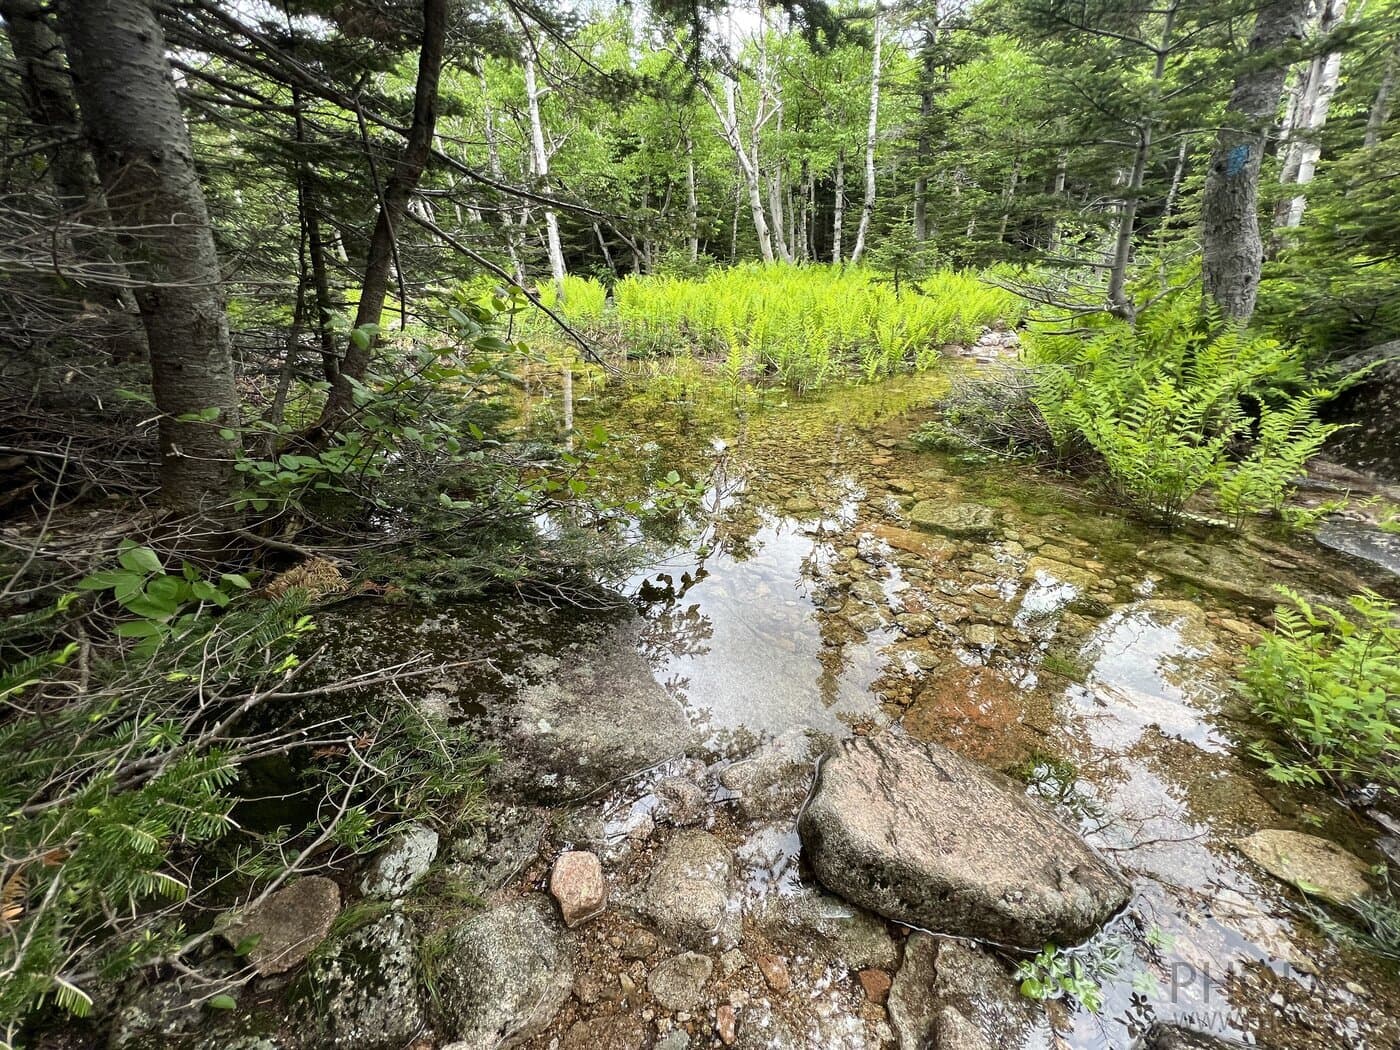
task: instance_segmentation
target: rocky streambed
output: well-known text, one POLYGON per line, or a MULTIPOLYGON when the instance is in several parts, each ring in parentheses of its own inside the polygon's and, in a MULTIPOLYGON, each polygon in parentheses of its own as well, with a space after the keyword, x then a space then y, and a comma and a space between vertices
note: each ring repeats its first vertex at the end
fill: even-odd
POLYGON ((1361 814, 1320 793, 1279 788, 1245 755, 1256 730, 1232 694, 1232 673, 1244 649, 1266 629, 1276 581, 1334 600, 1362 585, 1391 586, 1371 565, 1298 538, 1147 531, 1025 467, 965 466, 917 449, 909 440, 940 380, 909 377, 798 402, 734 402, 694 378, 665 377, 582 400, 579 417, 624 434, 609 455, 615 495, 639 498, 672 469, 706 482, 704 496, 657 534, 620 608, 503 604, 425 612, 380 604, 350 610, 332 632, 345 659, 367 665, 421 650, 469 665, 408 687, 415 702, 470 722, 500 753, 478 815, 450 826, 413 826, 350 883, 301 879, 240 926, 263 936, 249 960, 263 974, 232 1009, 213 1016, 177 980, 142 991, 125 1006, 114 1045, 227 1047, 852 1048, 1212 1047, 1233 1039, 1286 1048, 1400 1046, 1400 980, 1377 960, 1324 938, 1303 912, 1298 884, 1342 901, 1366 889, 1398 851, 1392 814, 1361 814), (1050 1000, 1023 996, 1014 969, 1040 952, 1050 1000), (1090 983, 1071 996, 1047 976, 1054 965, 1090 983))

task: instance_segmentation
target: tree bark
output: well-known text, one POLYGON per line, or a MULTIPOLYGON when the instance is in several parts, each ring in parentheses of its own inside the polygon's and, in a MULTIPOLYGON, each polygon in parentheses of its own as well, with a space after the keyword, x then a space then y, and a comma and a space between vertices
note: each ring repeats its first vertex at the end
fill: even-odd
POLYGON ((1173 171, 1173 175, 1164 204, 1163 213, 1164 218, 1170 217, 1174 213, 1184 176, 1188 154, 1188 137, 1183 135, 1180 140, 1177 157, 1173 171))
POLYGON ((1138 140, 1126 193, 1120 206, 1119 221, 1107 292, 1108 303, 1114 311, 1124 316, 1130 316, 1133 308, 1125 292, 1129 265, 1131 261, 1136 218, 1147 166, 1150 157, 1156 118, 1156 101, 1165 75, 1167 58, 1171 51, 1174 27, 1179 4, 1174 2, 1166 9, 1160 41, 1157 47, 1152 80, 1152 102, 1138 129, 1138 140))
POLYGON ((698 200, 694 151, 694 143, 687 132, 683 137, 683 143, 686 160, 686 209, 688 258, 691 264, 698 263, 699 246, 698 200))
POLYGON ((935 45, 937 41, 938 23, 937 5, 935 4, 933 25, 926 31, 921 57, 921 69, 919 99, 919 128, 916 140, 916 176, 913 193, 913 223, 915 240, 922 244, 928 240, 928 183, 927 170, 931 162, 931 124, 934 100, 932 83, 935 69, 935 45))
POLYGON ((1202 199, 1203 278, 1205 293, 1225 317, 1247 323, 1256 303, 1263 253, 1257 213, 1258 181, 1267 135, 1278 113, 1287 67, 1285 47, 1301 38, 1303 0, 1276 0, 1259 9, 1249 44, 1246 65, 1236 79, 1226 110, 1226 123, 1219 133, 1211 158, 1202 199))
MULTIPOLYGON (((499 183, 504 175, 497 138, 486 76, 484 68, 479 68, 478 74, 482 92, 484 121, 483 126, 485 140, 488 151, 488 169, 493 179, 499 183)), ((517 283, 524 285, 525 275, 517 244, 515 218, 509 211, 501 210, 501 217, 507 252, 512 274, 517 283)))
POLYGON ((743 184, 747 191, 751 216, 755 228, 761 257, 766 264, 774 261, 773 246, 763 204, 759 173, 742 140, 738 126, 737 103, 737 83, 730 75, 723 74, 725 90, 725 105, 722 109, 707 85, 701 82, 699 88, 720 121, 723 136, 735 155, 743 184))
MULTIPOLYGON (((1339 50, 1315 56, 1308 65, 1294 117, 1286 133, 1288 140, 1280 182, 1285 185, 1305 186, 1312 181, 1321 152, 1320 136, 1328 116, 1331 100, 1339 85, 1342 55, 1339 50)), ((1306 196, 1301 192, 1280 202, 1274 224, 1291 229, 1300 225, 1306 204, 1306 196)), ((1318 21, 1318 36, 1325 38, 1334 32, 1345 17, 1346 0, 1330 0, 1323 8, 1318 21)))
POLYGON ((874 21, 874 40, 870 94, 870 102, 865 151, 865 196, 856 238, 851 253, 851 263, 858 263, 864 252, 876 201, 876 186, 875 157, 878 128, 879 100, 879 87, 882 52, 882 41, 878 5, 874 21))
MULTIPOLYGON (((355 328, 379 324, 396 262, 397 232, 401 227, 410 199, 430 158, 435 131, 438 91, 446 37, 448 0, 424 0, 422 34, 412 116, 406 141, 384 189, 367 256, 358 309, 354 320, 355 328)), ((337 382, 333 385, 327 409, 328 415, 342 415, 351 408, 353 387, 349 380, 363 380, 377 337, 359 346, 353 340, 346 346, 337 382)))
POLYGON ((0 10, 20 77, 21 95, 29 119, 47 135, 59 137, 48 148, 49 172, 60 214, 76 223, 68 241, 80 259, 97 263, 96 274, 80 274, 77 279, 89 303, 100 308, 110 328, 110 356, 117 361, 141 360, 146 354, 146 338, 133 301, 123 290, 129 278, 111 227, 110 214, 93 158, 83 140, 80 115, 71 77, 63 62, 63 45, 39 0, 0 0, 0 10), (115 280, 103 282, 102 273, 110 273, 115 280))
MULTIPOLYGON (((540 97, 536 77, 536 59, 532 42, 527 39, 522 54, 524 81, 531 136, 531 159, 533 172, 544 188, 548 188, 549 165, 540 110, 540 97)), ((567 270, 562 248, 557 214, 553 208, 544 208, 546 247, 558 301, 564 302, 567 270)))
POLYGON ((64 5, 61 27, 73 73, 83 123, 110 210, 138 286, 136 296, 148 342, 155 402, 159 412, 161 501, 177 510, 213 509, 229 497, 237 444, 220 433, 239 427, 239 408, 218 257, 189 135, 166 54, 164 36, 149 0, 107 0, 64 5), (207 412, 213 418, 189 421, 187 415, 207 412))
POLYGON ((1400 66, 1400 39, 1398 39, 1389 52, 1376 95, 1369 110, 1364 139, 1364 147, 1368 149, 1375 147, 1379 143, 1381 135, 1390 115, 1392 95, 1398 66, 1400 66))
POLYGON ((845 188, 844 183, 845 163, 844 150, 838 150, 834 181, 833 238, 832 261, 838 264, 842 262, 844 205, 845 188))

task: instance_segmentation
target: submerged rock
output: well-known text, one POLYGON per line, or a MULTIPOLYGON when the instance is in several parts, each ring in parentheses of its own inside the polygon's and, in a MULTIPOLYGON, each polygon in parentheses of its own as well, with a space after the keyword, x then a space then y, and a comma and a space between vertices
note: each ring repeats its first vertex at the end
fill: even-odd
POLYGON ((897 957, 897 947, 883 921, 869 912, 815 888, 800 885, 794 892, 769 894, 751 905, 749 915, 756 928, 771 941, 793 952, 843 964, 852 969, 891 968, 897 957))
POLYGON ((1054 1045, 1052 1028, 1042 1006, 1021 996, 1013 977, 998 960, 975 946, 962 942, 935 938, 917 931, 906 942, 905 957, 889 993, 888 1012, 902 1050, 919 1050, 927 1046, 960 1050, 988 1047, 998 1050, 1047 1050, 1054 1045))
POLYGON ((688 830, 676 833, 664 846, 648 881, 636 903, 637 909, 660 931, 677 942, 692 947, 706 947, 715 939, 726 946, 738 940, 737 915, 729 910, 729 883, 732 870, 732 852, 716 837, 704 831, 688 830))
POLYGON ((1334 517, 1326 520, 1317 529, 1316 538, 1319 543, 1328 548, 1365 561, 1381 568, 1393 575, 1400 576, 1400 534, 1387 533, 1372 525, 1354 520, 1334 517))
POLYGON ((1336 904, 1350 903, 1371 892, 1367 879, 1368 867, 1364 862, 1329 840, 1299 832, 1277 829, 1265 829, 1238 840, 1236 844, 1243 854, 1276 878, 1306 893, 1336 904))
POLYGON ((798 824, 805 854, 819 880, 835 893, 891 919, 936 932, 983 939, 1026 949, 1038 949, 1048 942, 1071 945, 1090 935, 1128 900, 1129 888, 1115 870, 1054 816, 982 768, 939 745, 915 742, 897 730, 848 741, 821 768, 813 795, 798 824))
POLYGON ((640 621, 630 618, 597 637, 564 650, 541 671, 539 678, 519 689, 509 725, 499 731, 498 745, 513 759, 495 769, 504 787, 520 790, 528 800, 550 803, 570 801, 684 752, 696 738, 681 705, 657 683, 637 646, 640 621))
POLYGON ((403 897, 426 873, 436 856, 439 844, 439 834, 422 824, 410 823, 399 830, 390 843, 375 856, 360 884, 361 892, 368 896, 384 898, 403 897))
POLYGON ((476 915, 445 933, 440 968, 435 979, 438 1030, 444 1041, 453 1043, 456 1050, 487 1050, 511 1046, 546 1027, 570 995, 573 979, 573 954, 546 898, 537 895, 476 915))
POLYGON ((933 499, 917 502, 909 512, 911 522, 918 528, 958 538, 987 538, 995 532, 995 515, 990 508, 978 504, 966 503, 952 503, 933 499))
POLYGON ((295 880, 281 888, 256 906, 245 911, 225 928, 223 936, 228 943, 236 948, 253 938, 257 941, 245 955, 257 974, 264 976, 282 973, 300 964, 327 936, 340 909, 340 893, 338 885, 329 878, 314 876, 295 880))
POLYGON ((765 745, 751 757, 728 766, 720 775, 720 783, 738 796, 737 803, 745 817, 754 818, 790 814, 798 808, 809 791, 815 757, 811 732, 796 726, 765 745))
POLYGON ((1138 551, 1138 559, 1146 565, 1210 592, 1257 602, 1271 603, 1277 598, 1270 581, 1263 573, 1258 558, 1247 557, 1225 546, 1170 539, 1164 539, 1138 551))
POLYGON ((1153 1025, 1144 1037, 1141 1046, 1142 1050, 1244 1050, 1246 1044, 1216 1035, 1176 1025, 1158 1023, 1153 1025))
POLYGON ((426 1025, 418 976, 417 944, 412 922, 400 913, 393 912, 345 936, 329 950, 318 954, 308 967, 302 987, 304 993, 293 1013, 298 1028, 305 1033, 304 1042, 311 1045, 363 1050, 400 1047, 414 1040, 426 1025))

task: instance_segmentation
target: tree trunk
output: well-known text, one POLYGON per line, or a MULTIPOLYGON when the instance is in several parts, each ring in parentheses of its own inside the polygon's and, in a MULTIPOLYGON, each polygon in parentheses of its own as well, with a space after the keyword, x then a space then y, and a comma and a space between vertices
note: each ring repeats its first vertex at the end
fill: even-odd
POLYGON ((931 161, 931 123, 933 112, 933 92, 932 83, 935 67, 935 46, 937 38, 937 8, 935 4, 933 26, 927 31, 922 51, 919 99, 919 128, 916 140, 916 177, 914 185, 913 220, 915 240, 919 243, 925 243, 928 238, 928 184, 927 171, 931 161))
POLYGON ((837 155, 834 184, 833 233, 833 242, 832 257, 833 263, 842 263, 842 251, 844 208, 844 175, 845 171, 844 150, 840 149, 837 155))
POLYGON ((795 237, 798 256, 803 263, 812 259, 809 231, 809 214, 812 179, 809 160, 805 156, 802 162, 799 190, 801 204, 797 207, 797 226, 795 237))
MULTIPOLYGON (((724 74, 725 92, 725 106, 723 111, 707 86, 702 81, 700 88, 720 122, 723 136, 735 155, 744 187, 747 189, 750 210, 762 259, 768 264, 774 261, 773 247, 765 212, 760 184, 760 174, 746 150, 739 131, 737 117, 737 82, 731 77, 724 74)), ((755 140, 754 153, 758 152, 755 140)))
POLYGON ((1132 308, 1125 291, 1129 265, 1131 260, 1136 217, 1147 166, 1150 156, 1156 117, 1156 101, 1165 74, 1167 59, 1170 52, 1178 3, 1174 2, 1166 9, 1160 42, 1157 48, 1152 80, 1152 104, 1138 129, 1138 141, 1126 194, 1120 206, 1119 222, 1110 272, 1107 296, 1110 307, 1120 315, 1131 316, 1132 308))
POLYGON ((769 177, 768 184, 769 207, 772 220, 771 224, 777 257, 790 264, 793 260, 793 253, 785 232, 785 217, 783 205, 780 169, 769 177))
POLYGON ((1370 149, 1377 145, 1390 114, 1392 94, 1398 66, 1400 66, 1400 39, 1397 39, 1387 57, 1378 89, 1369 111, 1365 130, 1364 143, 1365 148, 1370 149))
POLYGON ((694 144, 688 132, 683 139, 686 161, 686 207, 688 259, 693 264, 698 263, 699 247, 698 201, 694 152, 694 144))
POLYGON ((1021 164, 1020 155, 1015 158, 1009 178, 1007 188, 1003 196, 1003 209, 1000 219, 997 237, 997 243, 1004 243, 1006 233, 1019 180, 1021 164))
POLYGON ((117 361, 142 360, 146 353, 146 338, 133 302, 122 291, 130 281, 111 227, 110 213, 93 159, 81 137, 81 120, 71 78, 63 63, 63 46, 39 0, 0 0, 0 11, 19 73, 22 98, 29 119, 49 136, 59 136, 47 150, 49 171, 60 213, 78 226, 67 239, 79 258, 97 264, 97 273, 76 275, 87 301, 101 308, 110 327, 110 356, 117 361), (103 282, 103 273, 110 273, 115 280, 103 282))
MULTIPOLYGON (((531 158, 534 174, 544 187, 548 188, 549 165, 539 104, 540 100, 536 77, 536 58, 531 41, 527 39, 522 56, 524 75, 524 83, 531 133, 531 158)), ((565 296, 564 282, 567 272, 559 230, 557 214, 552 207, 545 207, 544 212, 547 254, 558 300, 562 304, 565 296)))
POLYGON ((1303 0, 1276 0, 1258 10, 1244 70, 1237 76, 1212 156, 1202 199, 1203 280, 1205 292, 1225 317, 1246 322, 1254 311, 1263 256, 1257 211, 1259 172, 1268 131, 1277 114, 1287 69, 1284 48, 1301 37, 1303 0))
POLYGON ((882 50, 882 42, 878 5, 874 21, 874 42, 870 94, 870 102, 865 151, 865 197, 855 243, 851 253, 851 263, 858 263, 865 249, 868 234, 875 207, 876 189, 875 156, 878 130, 879 90, 882 50))
MULTIPOLYGON (((499 183, 503 176, 503 167, 500 155, 495 126, 484 68, 479 68, 478 73, 482 92, 484 120, 484 136, 488 151, 488 169, 493 179, 499 183)), ((518 284, 524 285, 525 275, 517 243, 515 218, 509 211, 501 210, 501 217, 507 252, 514 278, 518 284)))
MULTIPOLYGON (((1066 149, 1061 151, 1058 158, 1054 177, 1052 194, 1056 202, 1056 210, 1060 207, 1058 202, 1064 194, 1067 176, 1067 170, 1069 151, 1066 149)), ((1052 215, 1050 227, 1047 237, 1047 252, 1052 254, 1059 250, 1060 242, 1060 223, 1058 209, 1052 215)))
MULTIPOLYGON (((1287 130, 1288 143, 1280 181, 1285 185, 1305 186, 1312 181, 1321 152, 1320 135, 1326 123, 1332 98, 1339 84, 1342 58, 1341 51, 1333 51, 1323 55, 1317 55, 1309 63, 1293 118, 1287 130)), ((1306 203, 1306 195, 1299 193, 1280 202, 1274 224, 1292 229, 1300 224, 1306 203)), ((1325 38, 1334 32, 1345 16, 1346 0, 1331 0, 1324 7, 1318 22, 1318 36, 1325 38)))
MULTIPOLYGON (((358 308, 354 322, 356 328, 380 324, 390 280, 397 266, 397 231, 401 226, 410 200, 430 157, 435 131, 438 92, 446 33, 448 0, 424 0, 422 35, 412 117, 406 141, 382 193, 379 210, 369 248, 358 308)), ((352 340, 345 349, 338 381, 333 385, 326 412, 330 416, 344 415, 353 403, 351 380, 363 380, 376 338, 359 344, 352 340)))
POLYGON ((1183 181, 1188 153, 1188 137, 1183 135, 1180 140, 1177 157, 1173 171, 1173 175, 1164 204, 1163 217, 1167 218, 1173 214, 1183 181))
POLYGON ((147 338, 159 424, 161 497, 166 506, 183 510, 214 507, 228 498, 237 444, 220 431, 239 427, 239 409, 218 257, 190 140, 166 54, 164 35, 148 0, 109 0, 65 5, 62 25, 83 121, 114 221, 127 233, 121 238, 138 285, 137 298, 147 338), (185 417, 202 412, 212 417, 194 423, 185 417))

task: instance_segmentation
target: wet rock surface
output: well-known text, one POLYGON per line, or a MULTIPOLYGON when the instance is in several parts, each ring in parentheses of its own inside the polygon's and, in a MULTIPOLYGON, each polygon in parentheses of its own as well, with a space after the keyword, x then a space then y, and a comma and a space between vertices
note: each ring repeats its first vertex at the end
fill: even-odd
POLYGON ((636 910, 664 935, 683 945, 700 949, 715 944, 731 945, 738 939, 738 914, 732 909, 729 882, 732 870, 732 852, 721 840, 704 831, 686 830, 674 834, 664 846, 643 891, 635 901, 636 910))
POLYGON ((340 891, 338 885, 329 878, 312 876, 295 880, 275 892, 256 906, 241 913, 224 930, 224 939, 236 949, 252 941, 246 953, 247 960, 261 976, 283 973, 299 965, 324 940, 340 910, 340 891))
POLYGON ((529 800, 557 803, 579 798, 613 782, 683 753, 695 740, 682 706, 657 682, 635 648, 641 623, 626 617, 600 636, 568 647, 556 657, 541 657, 535 665, 533 679, 517 692, 509 726, 500 731, 499 744, 513 760, 497 769, 503 785, 520 790, 529 800))
POLYGON ((1241 852, 1274 876, 1304 892, 1335 904, 1351 903, 1371 892, 1367 877, 1369 869, 1365 863, 1331 841, 1300 832, 1266 828, 1236 842, 1241 852))
POLYGON ((436 976, 436 1027, 445 1040, 461 1050, 485 1050, 513 1045, 547 1026, 569 996, 573 982, 573 952, 546 897, 535 895, 474 916, 444 933, 440 969, 436 976))
POLYGON ((1128 900, 1128 884, 1072 831, 981 768, 941 746, 916 742, 893 730, 877 737, 851 740, 824 762, 812 797, 799 822, 805 853, 818 878, 831 890, 886 917, 924 929, 1032 949, 1049 942, 1072 944, 1092 934, 1128 900))
POLYGON ((373 1049, 403 1046, 425 1028, 427 1020, 418 979, 417 933, 411 921, 401 913, 393 912, 351 933, 312 960, 302 980, 293 1013, 298 1020, 298 1042, 313 1046, 373 1049))

